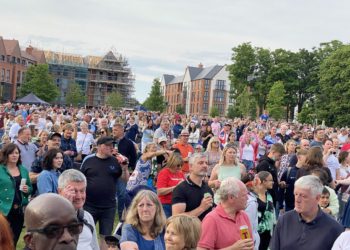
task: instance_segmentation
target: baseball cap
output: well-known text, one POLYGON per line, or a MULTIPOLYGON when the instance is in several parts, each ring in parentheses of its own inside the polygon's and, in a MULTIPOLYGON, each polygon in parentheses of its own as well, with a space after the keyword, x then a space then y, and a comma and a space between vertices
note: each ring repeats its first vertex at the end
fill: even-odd
POLYGON ((165 137, 160 137, 158 140, 159 145, 161 142, 167 142, 167 138, 165 137))
POLYGON ((61 134, 57 132, 51 132, 48 137, 48 140, 52 140, 54 138, 52 137, 57 137, 61 138, 61 134))
POLYGON ((97 145, 101 145, 103 144, 107 145, 108 144, 112 144, 114 141, 115 140, 111 137, 107 136, 104 136, 100 137, 97 141, 97 145))

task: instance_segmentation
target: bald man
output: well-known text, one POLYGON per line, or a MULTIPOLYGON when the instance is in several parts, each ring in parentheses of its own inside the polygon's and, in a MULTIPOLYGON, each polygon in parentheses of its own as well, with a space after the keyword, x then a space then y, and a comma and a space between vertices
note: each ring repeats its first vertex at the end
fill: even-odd
POLYGON ((27 231, 24 238, 27 250, 57 250, 61 249, 68 250, 72 250, 77 248, 78 237, 83 228, 83 224, 78 222, 77 216, 74 208, 71 202, 64 198, 56 194, 48 193, 39 196, 29 203, 25 212, 25 223, 27 231))

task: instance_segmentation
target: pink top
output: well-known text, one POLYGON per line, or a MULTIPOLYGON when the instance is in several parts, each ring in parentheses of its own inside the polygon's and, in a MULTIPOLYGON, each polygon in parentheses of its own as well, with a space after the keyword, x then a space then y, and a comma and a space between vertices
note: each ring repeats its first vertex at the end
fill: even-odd
POLYGON ((219 122, 213 122, 211 125, 212 131, 214 135, 215 136, 219 136, 221 128, 221 126, 219 122))
POLYGON ((207 214, 202 223, 202 231, 200 240, 197 247, 200 247, 210 249, 219 249, 231 246, 236 242, 241 239, 240 232, 240 226, 248 226, 249 232, 252 237, 252 228, 249 219, 248 215, 243 211, 237 212, 235 219, 230 218, 226 213, 221 205, 218 205, 214 210, 207 214))

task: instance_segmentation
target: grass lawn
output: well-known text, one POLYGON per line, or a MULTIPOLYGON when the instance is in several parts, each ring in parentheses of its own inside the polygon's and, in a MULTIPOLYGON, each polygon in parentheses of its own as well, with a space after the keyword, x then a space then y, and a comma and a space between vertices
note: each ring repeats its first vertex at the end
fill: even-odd
MULTIPOLYGON (((24 250, 23 249, 25 245, 23 238, 24 234, 25 235, 26 230, 27 229, 23 228, 22 233, 21 233, 19 241, 18 241, 16 249, 20 250, 24 250)), ((116 214, 116 218, 115 216, 113 231, 117 225, 119 221, 118 214, 116 214)), ((99 232, 99 226, 97 223, 96 228, 97 232, 99 232)))

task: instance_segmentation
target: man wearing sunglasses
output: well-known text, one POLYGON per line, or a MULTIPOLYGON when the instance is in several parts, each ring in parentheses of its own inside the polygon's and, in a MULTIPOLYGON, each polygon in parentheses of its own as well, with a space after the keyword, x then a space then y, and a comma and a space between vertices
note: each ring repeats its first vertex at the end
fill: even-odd
POLYGON ((27 250, 71 250, 76 249, 79 235, 82 231, 83 227, 83 223, 78 222, 77 215, 71 202, 64 198, 56 194, 48 193, 39 196, 30 202, 25 211, 25 223, 27 231, 24 238, 27 250))

